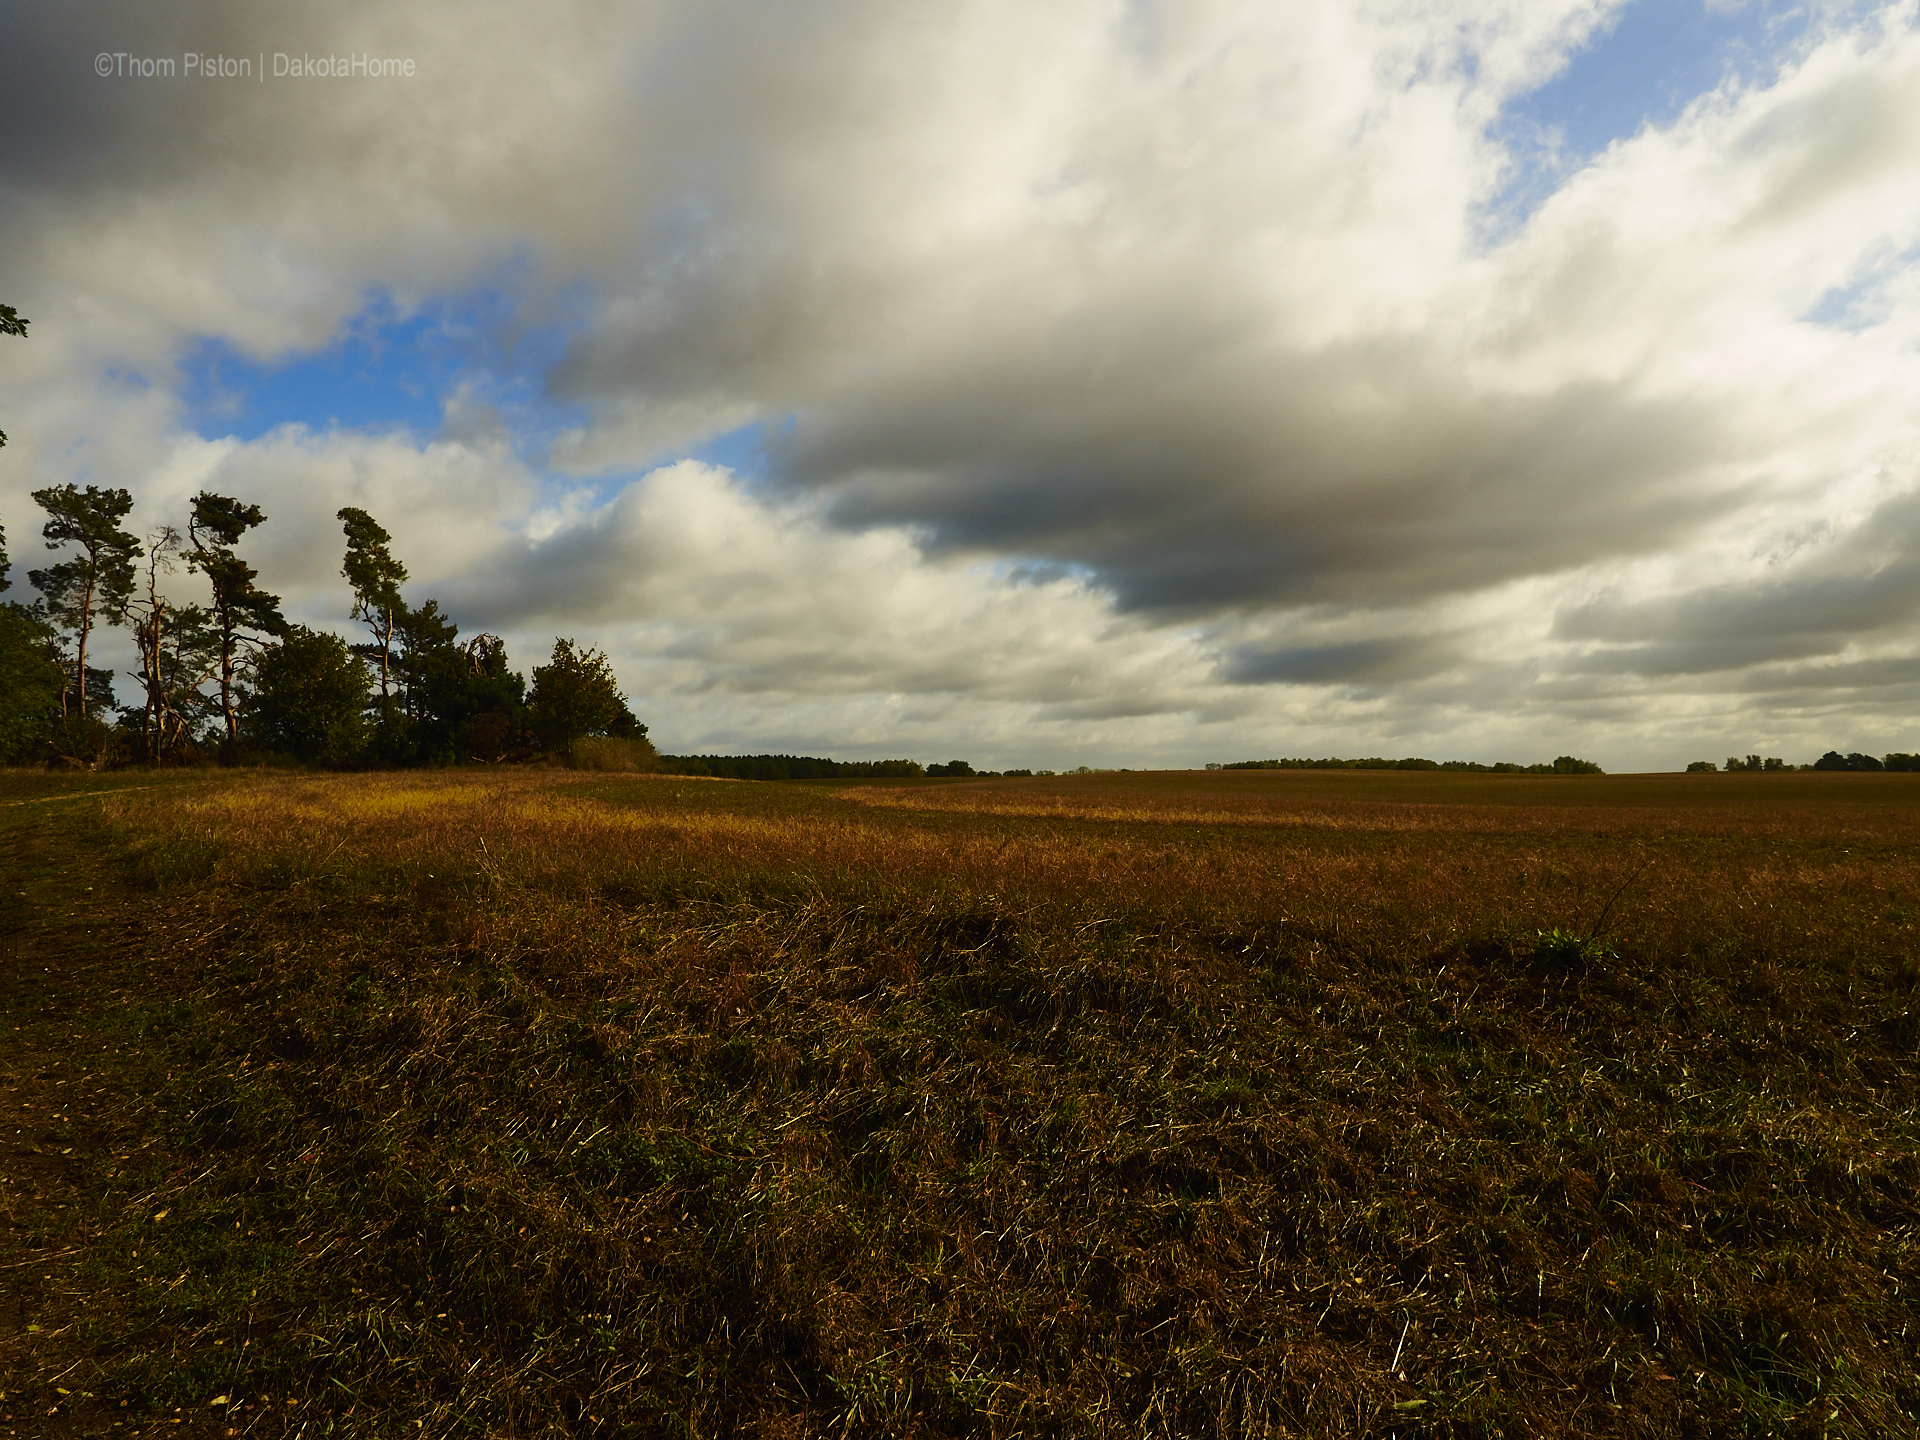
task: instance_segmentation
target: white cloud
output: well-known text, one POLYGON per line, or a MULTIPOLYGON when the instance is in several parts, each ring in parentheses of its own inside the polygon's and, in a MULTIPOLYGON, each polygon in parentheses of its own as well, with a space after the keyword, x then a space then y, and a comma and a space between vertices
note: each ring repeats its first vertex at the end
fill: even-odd
POLYGON ((0 241, 35 338, 0 349, 12 399, 0 498, 20 555, 26 489, 56 479, 130 484, 158 511, 206 482, 262 501, 261 565, 311 615, 338 608, 333 509, 363 503, 393 529, 417 577, 471 626, 597 635, 671 723, 713 745, 953 736, 1138 758, 1214 758, 1215 748, 1586 749, 1616 764, 1671 762, 1761 733, 1825 747, 1839 716, 1903 749, 1917 643, 1908 588, 1920 390, 1920 43, 1913 4, 1835 8, 1765 84, 1728 84, 1593 159, 1494 244, 1482 226, 1515 161, 1494 138, 1501 106, 1554 74, 1618 3, 1122 4, 768 7, 660 2, 645 6, 293 6, 63 7, 26 16, 0 79, 0 241), (587 316, 548 384, 578 421, 546 457, 515 411, 456 394, 440 437, 283 429, 247 443, 191 433, 173 365, 203 335, 264 358, 322 347, 376 293, 403 309, 484 284, 519 322, 587 316), (414 55, 418 82, 136 84, 87 74, 95 50, 344 49, 414 55), (660 455, 756 420, 780 433, 770 474, 753 485, 660 455))

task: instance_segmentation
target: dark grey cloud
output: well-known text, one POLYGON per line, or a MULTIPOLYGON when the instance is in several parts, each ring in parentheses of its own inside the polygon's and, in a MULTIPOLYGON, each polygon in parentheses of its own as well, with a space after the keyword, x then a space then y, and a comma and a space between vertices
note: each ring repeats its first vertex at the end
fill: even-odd
POLYGON ((1364 640, 1335 644, 1274 649, 1242 648, 1228 656, 1223 677, 1235 684, 1287 683, 1319 685, 1334 684, 1384 685, 1399 681, 1426 679, 1455 667, 1462 655, 1455 637, 1422 636, 1364 640))

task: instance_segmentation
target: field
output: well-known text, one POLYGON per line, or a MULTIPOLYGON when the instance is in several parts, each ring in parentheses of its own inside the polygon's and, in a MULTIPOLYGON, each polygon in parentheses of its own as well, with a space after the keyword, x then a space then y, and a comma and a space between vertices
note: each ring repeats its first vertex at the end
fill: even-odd
POLYGON ((1583 777, 1272 771, 911 782, 767 784, 541 771, 0 776, 0 1435, 878 1435, 1919 1436, 1920 776, 1828 774, 1583 777))

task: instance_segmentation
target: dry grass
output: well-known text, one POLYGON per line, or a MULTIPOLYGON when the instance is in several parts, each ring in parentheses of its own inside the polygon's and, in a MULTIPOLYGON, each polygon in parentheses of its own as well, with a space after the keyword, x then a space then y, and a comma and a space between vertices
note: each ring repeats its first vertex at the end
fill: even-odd
POLYGON ((400 776, 221 776, 79 800, 120 867, 153 997, 117 1013, 155 1079, 146 1124, 193 1181, 157 1232, 150 1200, 104 1225, 95 1249, 94 1388, 146 1407, 263 1394, 238 1427, 509 1434, 1915 1435, 1916 1387, 1916 810, 1908 776, 1545 778, 1291 772, 871 786, 715 784, 658 776, 467 772, 400 776))

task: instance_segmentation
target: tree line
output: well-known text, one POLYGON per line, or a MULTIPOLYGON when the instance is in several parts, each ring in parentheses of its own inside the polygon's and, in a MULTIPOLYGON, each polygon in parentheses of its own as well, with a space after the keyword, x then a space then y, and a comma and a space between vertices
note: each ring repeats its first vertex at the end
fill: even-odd
POLYGON ((1744 772, 1780 773, 1794 771, 1911 772, 1920 770, 1920 755, 1895 751, 1882 757, 1856 752, 1846 753, 1830 750, 1812 764, 1792 765, 1779 758, 1754 755, 1728 757, 1723 766, 1717 767, 1712 761, 1702 760, 1688 763, 1687 773, 1744 772))
POLYGON ((1462 761, 1439 762, 1419 757, 1391 759, 1377 757, 1349 759, 1332 758, 1313 759, 1303 758, 1252 760, 1207 765, 1207 770, 1327 770, 1332 769, 1434 771, 1513 774, 1597 775, 1605 773, 1597 763, 1570 756, 1560 756, 1550 763, 1521 764, 1512 762, 1485 763, 1462 761))
MULTIPOLYGON (((510 667, 504 642, 489 633, 465 638, 434 598, 410 605, 402 593, 409 576, 386 531, 365 509, 341 508, 344 575, 364 638, 357 643, 290 621, 239 550, 244 538, 268 519, 259 506, 205 489, 193 496, 183 526, 164 522, 142 539, 124 527, 134 502, 126 489, 64 484, 31 492, 46 516, 40 535, 56 562, 27 574, 39 596, 29 604, 0 600, 0 762, 169 764, 283 757, 327 764, 426 765, 563 755, 592 736, 625 746, 630 760, 649 761, 653 753, 602 652, 561 637, 529 683, 510 667), (118 701, 113 673, 94 664, 103 627, 125 627, 134 645, 133 702, 118 701), (183 569, 204 579, 202 599, 177 602, 165 578, 183 569)), ((11 587, 6 531, 0 525, 0 593, 11 587)))

